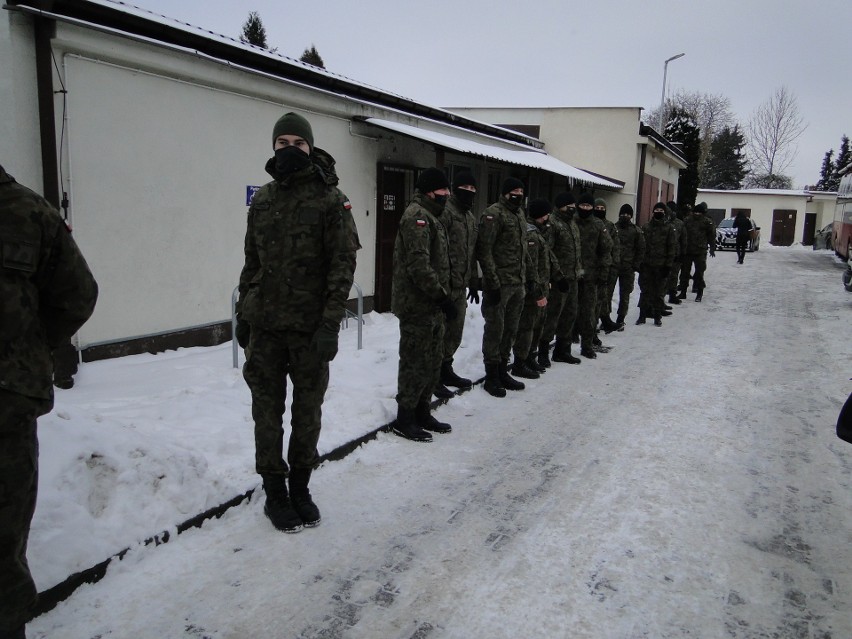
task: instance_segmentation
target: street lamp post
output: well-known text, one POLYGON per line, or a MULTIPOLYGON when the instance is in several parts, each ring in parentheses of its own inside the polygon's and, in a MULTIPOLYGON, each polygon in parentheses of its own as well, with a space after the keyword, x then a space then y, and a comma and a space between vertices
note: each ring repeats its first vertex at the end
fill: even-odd
POLYGON ((664 71, 661 102, 658 123, 658 131, 662 136, 664 133, 663 129, 664 117, 664 108, 666 89, 666 83, 667 67, 668 63, 685 55, 685 53, 681 53, 664 60, 664 71))

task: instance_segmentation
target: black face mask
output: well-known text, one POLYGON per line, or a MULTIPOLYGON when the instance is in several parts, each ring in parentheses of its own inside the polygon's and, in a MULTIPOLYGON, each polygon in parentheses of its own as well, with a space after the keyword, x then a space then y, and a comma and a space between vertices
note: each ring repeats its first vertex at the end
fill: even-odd
POLYGON ((581 219, 586 219, 590 217, 594 211, 590 210, 584 209, 581 208, 576 211, 581 219))
POLYGON ((275 150, 276 170, 285 175, 291 174, 308 167, 311 163, 309 155, 296 146, 287 146, 275 150))
POLYGON ((570 219, 571 219, 575 213, 577 208, 573 207, 569 207, 565 210, 565 214, 569 220, 570 219))
POLYGON ((434 202, 442 207, 444 207, 447 201, 448 197, 447 195, 442 195, 434 194, 434 202))
POLYGON ((630 218, 628 217, 621 217, 619 220, 619 226, 623 227, 627 227, 630 223, 630 218))
POLYGON ((471 209, 475 198, 476 193, 465 189, 454 189, 454 196, 462 206, 466 209, 471 209))
POLYGON ((653 212, 653 218, 656 220, 660 220, 660 221, 665 219, 665 212, 658 211, 654 211, 656 212, 653 212))
POLYGON ((606 218, 606 211, 596 210, 594 210, 594 212, 595 216, 602 220, 606 218))
POLYGON ((508 202, 514 206, 518 206, 522 203, 523 199, 523 195, 510 194, 506 196, 508 202))

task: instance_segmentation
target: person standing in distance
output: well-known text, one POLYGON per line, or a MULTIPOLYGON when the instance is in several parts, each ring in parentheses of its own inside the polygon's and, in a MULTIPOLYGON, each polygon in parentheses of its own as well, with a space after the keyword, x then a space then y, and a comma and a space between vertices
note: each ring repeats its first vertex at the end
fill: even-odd
POLYGON ((736 242, 736 250, 738 258, 738 264, 743 264, 749 241, 750 240, 753 227, 751 220, 741 209, 733 221, 733 228, 737 229, 736 242))
POLYGON ((619 256, 620 260, 617 271, 618 275, 619 299, 616 322, 618 331, 623 331, 625 326, 625 319, 628 313, 630 296, 634 289, 636 274, 639 270, 645 253, 645 239, 642 231, 632 220, 634 212, 631 204, 623 204, 619 210, 618 231, 618 240, 620 244, 619 256))
POLYGON ((526 293, 525 288, 527 255, 526 232, 527 224, 522 206, 524 195, 524 184, 518 179, 509 177, 502 183, 500 199, 480 214, 476 253, 482 275, 483 298, 481 308, 484 320, 482 348, 486 377, 483 388, 494 397, 505 397, 507 390, 523 390, 526 386, 509 375, 508 366, 526 293))
POLYGON ((693 290, 696 294, 695 302, 701 302, 703 297, 703 291, 706 285, 704 275, 707 265, 707 256, 708 250, 711 257, 715 257, 715 229, 712 221, 706 216, 707 208, 706 203, 702 202, 695 206, 691 214, 684 221, 684 231, 686 235, 686 247, 682 262, 679 297, 685 300, 687 287, 691 275, 693 280, 693 290), (690 273, 694 265, 694 273, 690 273))
POLYGON ((645 240, 645 252, 639 277, 640 297, 639 302, 640 314, 636 324, 645 324, 647 317, 653 317, 655 326, 661 326, 666 284, 676 252, 676 230, 667 220, 667 208, 664 202, 657 202, 652 209, 652 218, 642 229, 645 240))
POLYGON ((458 306, 451 296, 449 251, 449 241, 446 229, 440 219, 449 195, 449 183, 444 172, 436 168, 427 168, 418 176, 414 198, 403 213, 394 245, 392 291, 392 310, 399 320, 400 331, 397 405, 397 418, 392 426, 393 432, 412 441, 428 442, 433 440, 429 432, 449 433, 452 427, 435 419, 431 414, 430 403, 433 392, 439 381, 443 356, 445 323, 457 319, 458 306))
POLYGON ((54 402, 52 349, 68 342, 93 313, 98 293, 96 281, 58 211, 39 195, 18 183, 0 165, 0 328, 0 522, 0 636, 4 639, 25 639, 25 625, 37 603, 37 591, 26 560, 27 542, 37 499, 38 471, 37 418, 51 411, 54 402))
POLYGON ((320 513, 307 487, 319 457, 316 448, 321 428, 321 408, 329 380, 329 363, 338 352, 338 333, 354 278, 359 240, 348 198, 338 189, 333 157, 315 145, 311 124, 303 117, 291 111, 277 120, 272 131, 273 156, 264 167, 273 180, 260 188, 253 198, 248 214, 244 266, 240 275, 236 338, 247 354, 242 373, 251 391, 255 438, 255 464, 266 494, 265 513, 275 528, 284 532, 298 532, 303 526, 312 527, 320 524, 320 513), (291 409, 291 434, 284 461, 283 424, 288 376, 294 388, 291 409))
POLYGON ((479 295, 477 290, 475 252, 477 233, 477 220, 471 209, 476 193, 477 184, 473 175, 467 171, 461 171, 454 178, 452 192, 442 213, 440 219, 447 231, 449 240, 450 282, 450 297, 456 308, 457 313, 454 319, 446 322, 440 380, 435 392, 436 397, 448 397, 453 395, 447 387, 467 389, 472 387, 472 381, 456 374, 453 368, 454 355, 460 346, 462 339, 468 299, 473 302, 479 302, 479 295))
POLYGON ((581 254, 584 272, 584 278, 579 282, 577 327, 581 340, 581 355, 589 359, 595 359, 597 355, 594 349, 595 332, 598 320, 597 306, 598 284, 602 273, 608 273, 611 262, 611 247, 612 241, 603 222, 593 215, 594 197, 589 193, 582 193, 578 200, 578 218, 576 222, 581 237, 581 254))

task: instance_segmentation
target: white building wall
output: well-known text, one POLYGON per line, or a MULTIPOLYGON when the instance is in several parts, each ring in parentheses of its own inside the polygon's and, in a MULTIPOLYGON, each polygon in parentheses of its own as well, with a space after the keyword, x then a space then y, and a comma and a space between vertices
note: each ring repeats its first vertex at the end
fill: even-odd
POLYGON ((0 115, 0 164, 21 183, 40 193, 43 189, 36 81, 35 49, 31 21, 16 11, 0 11, 0 115))

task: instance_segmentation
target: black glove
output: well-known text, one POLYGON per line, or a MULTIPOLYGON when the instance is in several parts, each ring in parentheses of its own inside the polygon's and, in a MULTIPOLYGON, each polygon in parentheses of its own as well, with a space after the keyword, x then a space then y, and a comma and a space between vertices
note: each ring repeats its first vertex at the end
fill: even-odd
POLYGON ((468 289, 468 294, 467 298, 469 302, 474 303, 480 303, 480 298, 479 293, 477 289, 473 287, 468 289))
POLYGON ((716 258, 715 257, 715 250, 711 248, 709 251, 710 257, 716 258))
POLYGON ((338 331, 323 324, 314 334, 311 343, 311 349, 317 352, 322 362, 329 362, 333 360, 338 351, 338 331))
POLYGON ((660 266, 659 269, 659 276, 664 279, 668 277, 671 271, 670 267, 666 266, 660 266))
POLYGON ((569 291, 571 287, 571 282, 568 278, 563 278, 557 282, 557 288, 560 292, 565 293, 569 291))
POLYGON ((439 305, 440 309, 445 316, 446 320, 451 321, 458 317, 458 311, 455 305, 452 300, 448 297, 443 300, 439 305))
POLYGON ((492 305, 496 305, 500 302, 501 298, 501 289, 497 288, 498 289, 484 290, 483 293, 483 304, 491 306, 492 305))
POLYGON ((250 324, 246 321, 241 319, 240 315, 237 315, 236 322, 236 327, 234 332, 234 336, 241 348, 245 349, 249 343, 250 339, 250 333, 251 329, 250 324))

